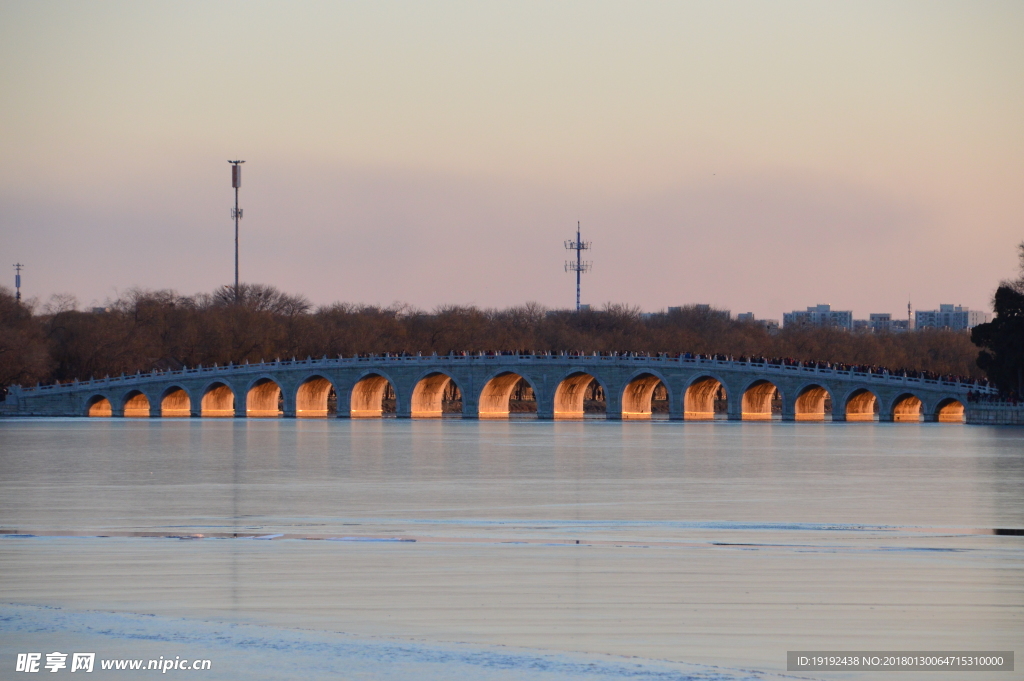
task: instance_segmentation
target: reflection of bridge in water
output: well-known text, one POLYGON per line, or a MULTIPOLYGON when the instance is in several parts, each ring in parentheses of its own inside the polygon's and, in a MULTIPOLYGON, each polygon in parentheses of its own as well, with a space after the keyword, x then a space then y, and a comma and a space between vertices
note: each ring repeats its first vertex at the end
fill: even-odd
POLYGON ((966 393, 971 390, 989 393, 991 389, 974 384, 832 369, 740 361, 670 357, 540 354, 514 355, 390 356, 298 360, 166 371, 31 388, 13 387, 1 409, 8 415, 166 417, 379 417, 391 411, 398 417, 438 417, 455 406, 463 418, 507 418, 511 411, 531 411, 543 419, 583 417, 585 397, 602 396, 607 419, 650 418, 660 400, 670 419, 799 420, 963 421, 966 393))

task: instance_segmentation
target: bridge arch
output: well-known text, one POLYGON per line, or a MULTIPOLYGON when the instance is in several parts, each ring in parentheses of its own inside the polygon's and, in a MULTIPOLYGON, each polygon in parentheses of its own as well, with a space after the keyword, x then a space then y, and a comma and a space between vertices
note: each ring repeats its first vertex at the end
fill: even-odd
POLYGON ((457 381, 449 373, 441 371, 430 371, 421 376, 414 385, 411 397, 411 416, 415 418, 437 418, 442 416, 445 410, 445 404, 459 403, 459 413, 463 402, 463 396, 457 381))
POLYGON ((909 392, 905 392, 898 395, 892 402, 890 407, 887 411, 895 422, 921 422, 923 413, 923 401, 916 395, 909 392))
POLYGON ((162 418, 175 417, 187 417, 191 415, 191 407, 192 403, 190 393, 183 387, 176 384, 171 384, 162 392, 160 400, 160 414, 162 418))
POLYGON ((352 418, 367 418, 380 417, 385 413, 395 413, 397 406, 397 394, 394 388, 395 383, 385 372, 367 371, 356 381, 351 390, 350 407, 350 414, 352 418))
POLYGON ((151 414, 151 405, 147 396, 139 390, 135 389, 125 394, 122 400, 123 417, 149 417, 151 414))
POLYGON ((203 388, 200 406, 200 412, 202 417, 233 417, 235 413, 236 396, 234 391, 227 383, 220 381, 212 381, 203 388))
POLYGON ((536 385, 533 379, 526 375, 510 371, 501 371, 488 377, 484 383, 479 400, 479 418, 508 418, 513 411, 512 399, 516 400, 516 413, 537 413, 536 385))
POLYGON ((741 409, 743 420, 771 420, 774 413, 781 413, 782 393, 774 383, 767 379, 755 379, 749 383, 742 392, 741 409))
POLYGON ((103 394, 96 393, 87 398, 84 411, 86 416, 91 417, 111 417, 113 414, 112 403, 109 397, 103 394))
POLYGON ((296 410, 296 417, 325 417, 332 413, 332 407, 336 414, 337 402, 337 394, 334 382, 321 374, 310 374, 303 379, 296 390, 295 400, 296 410))
POLYGON ((585 415, 586 401, 606 401, 607 392, 604 383, 594 375, 582 370, 576 369, 566 373, 555 389, 554 398, 554 418, 581 418, 585 415))
POLYGON ((821 421, 825 420, 827 414, 831 416, 833 404, 833 398, 830 390, 818 383, 812 383, 802 386, 797 392, 794 407, 795 420, 821 421))
MULTIPOLYGON (((693 378, 684 390, 683 397, 684 420, 714 420, 716 412, 716 403, 720 404, 727 401, 728 395, 725 383, 720 377, 710 374, 703 374, 693 378)), ((728 410, 720 410, 725 413, 728 410)))
POLYGON ((950 396, 942 399, 937 402, 934 414, 935 421, 944 423, 965 423, 965 405, 959 398, 950 396))
POLYGON ((246 390, 245 407, 247 417, 265 418, 270 417, 277 417, 283 415, 283 393, 280 385, 273 377, 263 375, 250 382, 246 390))
POLYGON ((863 387, 857 387, 847 393, 844 399, 846 421, 873 421, 877 418, 880 407, 880 401, 878 397, 871 389, 863 387))
POLYGON ((664 396, 671 410, 672 396, 667 387, 667 381, 660 373, 652 370, 637 371, 627 382, 623 390, 621 401, 621 413, 623 419, 648 419, 652 417, 656 392, 664 396))

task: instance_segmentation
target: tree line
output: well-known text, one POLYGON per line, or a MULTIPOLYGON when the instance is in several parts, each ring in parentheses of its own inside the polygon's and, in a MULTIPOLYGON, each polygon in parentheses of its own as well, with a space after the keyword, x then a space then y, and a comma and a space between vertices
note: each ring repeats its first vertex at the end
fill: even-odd
POLYGON ((210 293, 187 296, 171 291, 130 290, 100 310, 81 310, 72 296, 55 296, 43 305, 17 302, 9 290, 0 287, 0 387, 81 380, 108 375, 278 359, 385 353, 512 352, 516 351, 583 352, 693 353, 776 358, 901 369, 976 378, 983 377, 969 334, 947 330, 926 330, 910 333, 856 333, 834 328, 796 328, 770 332, 758 322, 736 321, 715 308, 692 306, 646 315, 636 307, 610 304, 593 311, 548 310, 535 302, 499 310, 465 306, 443 306, 427 313, 402 304, 387 307, 341 303, 315 307, 303 296, 287 294, 267 285, 243 284, 237 302, 231 286, 210 293))

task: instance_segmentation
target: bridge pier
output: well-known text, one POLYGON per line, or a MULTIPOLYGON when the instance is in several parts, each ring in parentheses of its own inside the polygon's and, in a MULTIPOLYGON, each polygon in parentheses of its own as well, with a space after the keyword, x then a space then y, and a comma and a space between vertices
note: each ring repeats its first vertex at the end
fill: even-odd
POLYGON ((743 421, 743 394, 738 390, 729 389, 727 393, 727 420, 732 421, 743 421))
POLYGON ((333 384, 334 386, 336 398, 336 412, 335 417, 341 419, 347 419, 351 418, 351 405, 352 391, 351 387, 346 387, 339 381, 335 380, 333 384))
POLYGON ((286 390, 282 385, 282 396, 283 398, 282 413, 283 418, 296 418, 297 410, 295 395, 296 394, 297 386, 291 386, 286 390))
POLYGON ((621 392, 623 391, 617 386, 605 391, 606 415, 606 420, 623 420, 621 392))

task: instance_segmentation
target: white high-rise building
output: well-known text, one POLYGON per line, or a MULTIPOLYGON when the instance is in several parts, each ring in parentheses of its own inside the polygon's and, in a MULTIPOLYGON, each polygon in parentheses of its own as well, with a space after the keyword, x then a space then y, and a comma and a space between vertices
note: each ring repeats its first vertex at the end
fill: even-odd
POLYGON ((989 321, 988 313, 950 304, 940 304, 939 310, 915 310, 915 325, 916 329, 929 328, 946 328, 954 330, 967 330, 989 321))

